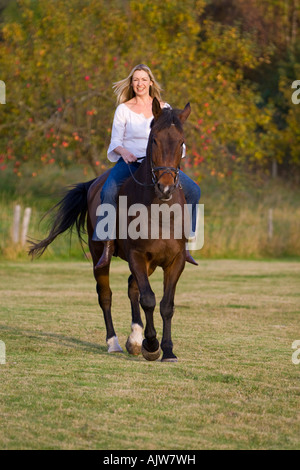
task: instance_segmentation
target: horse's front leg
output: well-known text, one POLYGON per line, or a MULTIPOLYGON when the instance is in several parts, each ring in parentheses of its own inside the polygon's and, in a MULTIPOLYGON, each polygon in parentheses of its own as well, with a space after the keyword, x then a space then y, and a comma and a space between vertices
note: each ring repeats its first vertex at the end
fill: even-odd
POLYGON ((144 331, 145 338, 142 344, 142 353, 145 359, 152 361, 158 359, 160 355, 160 347, 156 335, 156 331, 154 327, 153 315, 156 303, 155 295, 151 288, 148 277, 149 274, 145 257, 143 254, 136 252, 132 252, 129 261, 129 267, 138 285, 140 296, 140 303, 145 313, 146 320, 145 333, 144 331))
POLYGON ((171 337, 171 323, 174 312, 174 301, 176 286, 179 278, 185 266, 185 253, 180 252, 171 264, 164 271, 164 294, 160 304, 160 311, 163 322, 163 335, 161 345, 163 353, 162 362, 177 362, 177 358, 173 352, 173 345, 171 337))

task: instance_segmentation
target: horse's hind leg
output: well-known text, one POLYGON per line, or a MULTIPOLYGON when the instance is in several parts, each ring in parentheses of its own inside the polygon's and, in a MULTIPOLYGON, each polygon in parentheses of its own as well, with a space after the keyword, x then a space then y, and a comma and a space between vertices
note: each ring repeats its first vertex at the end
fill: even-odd
POLYGON ((99 304, 103 312, 106 328, 107 334, 106 339, 109 353, 118 352, 123 352, 123 351, 120 345, 114 329, 111 313, 111 305, 112 293, 109 284, 109 266, 106 266, 94 273, 95 278, 97 283, 96 289, 98 294, 98 298, 99 304))
POLYGON ((142 345, 143 337, 142 335, 143 331, 143 324, 141 318, 139 302, 139 291, 137 283, 133 276, 134 275, 130 275, 128 281, 128 294, 131 304, 132 316, 131 333, 128 338, 126 344, 126 348, 129 354, 136 355, 140 354, 142 345))

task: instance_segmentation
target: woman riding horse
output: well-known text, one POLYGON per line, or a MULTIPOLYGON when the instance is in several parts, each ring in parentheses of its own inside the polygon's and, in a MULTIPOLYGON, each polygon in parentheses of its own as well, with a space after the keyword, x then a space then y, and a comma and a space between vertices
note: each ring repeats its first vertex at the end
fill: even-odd
MULTIPOLYGON (((185 252, 186 243, 188 236, 183 229, 179 237, 175 236, 176 228, 185 225, 184 219, 185 203, 193 205, 192 220, 192 229, 195 233, 197 204, 200 196, 200 188, 180 170, 184 139, 183 125, 190 113, 191 109, 188 103, 182 111, 174 110, 150 94, 159 93, 159 88, 147 66, 140 65, 134 69, 130 77, 117 85, 120 101, 125 88, 126 80, 130 83, 131 98, 118 106, 115 117, 111 145, 108 152, 110 160, 117 160, 115 167, 94 180, 74 185, 55 207, 56 213, 50 232, 44 240, 32 244, 29 255, 41 255, 57 236, 76 227, 80 240, 87 226, 89 247, 93 262, 99 304, 103 312, 106 328, 106 337, 109 353, 122 351, 114 328, 111 309, 112 303, 112 294, 109 282, 109 271, 110 259, 114 250, 114 240, 99 240, 97 236, 97 218, 98 208, 108 203, 117 208, 115 224, 118 219, 117 194, 126 198, 129 207, 144 206, 148 216, 148 233, 150 233, 153 221, 160 234, 163 230, 162 218, 153 218, 152 211, 153 207, 168 208, 170 216, 170 236, 145 237, 117 236, 116 247, 118 256, 127 261, 131 272, 128 281, 128 294, 131 304, 132 315, 131 332, 126 344, 127 352, 135 355, 141 352, 147 360, 157 360, 161 352, 155 329, 153 316, 156 300, 148 279, 158 266, 164 271, 163 295, 160 305, 160 311, 163 321, 163 332, 161 346, 163 353, 162 361, 173 362, 177 360, 173 352, 173 345, 171 337, 171 323, 174 312, 174 299, 176 286, 187 260, 195 263, 190 254, 185 252), (142 340, 143 324, 141 317, 140 305, 145 312, 146 322, 144 333, 146 339, 142 340), (179 209, 177 216, 173 211, 175 207, 179 209), (142 157, 142 162, 138 163, 138 157, 142 157), (101 203, 99 207, 99 192, 101 196, 101 203)), ((128 210, 126 222, 129 229, 131 223, 131 215, 128 210)))
MULTIPOLYGON (((116 209, 119 190, 128 177, 138 169, 145 156, 150 132, 150 124, 153 119, 152 108, 153 98, 157 98, 162 108, 171 108, 168 104, 161 101, 161 87, 155 79, 150 69, 144 63, 134 67, 128 77, 114 84, 114 88, 117 95, 117 104, 112 129, 111 141, 108 150, 108 159, 116 164, 111 170, 100 194, 101 204, 109 204, 116 209)), ((200 198, 200 187, 184 173, 179 170, 179 182, 182 189, 187 203, 192 205, 192 231, 195 232, 196 224, 196 207, 200 198)), ((105 245, 101 256, 95 267, 95 271, 108 265, 115 249, 114 239, 100 239, 95 228, 93 241, 101 241, 105 245)), ((186 261, 197 265, 187 249, 186 251, 186 261)), ((99 216, 97 222, 98 224, 104 216, 99 216)), ((185 154, 185 147, 183 143, 183 157, 185 154)))

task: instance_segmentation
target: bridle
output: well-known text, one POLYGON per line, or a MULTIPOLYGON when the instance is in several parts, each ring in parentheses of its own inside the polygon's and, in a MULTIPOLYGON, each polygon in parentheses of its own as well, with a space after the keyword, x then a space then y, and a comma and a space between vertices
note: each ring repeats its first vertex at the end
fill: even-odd
MULTIPOLYGON (((150 163, 151 175, 152 183, 149 184, 140 182, 135 178, 134 174, 131 169, 129 163, 129 169, 132 177, 135 182, 140 185, 144 187, 152 187, 156 186, 159 182, 160 178, 165 174, 170 174, 174 179, 174 185, 176 189, 179 185, 179 178, 180 164, 177 168, 168 166, 154 166, 153 164, 152 151, 152 147, 154 139, 152 135, 151 139, 149 149, 150 147, 150 163), (163 170, 163 173, 158 177, 157 178, 156 172, 162 170, 163 170)), ((136 159, 138 160, 142 160, 147 157, 143 157, 136 159)))

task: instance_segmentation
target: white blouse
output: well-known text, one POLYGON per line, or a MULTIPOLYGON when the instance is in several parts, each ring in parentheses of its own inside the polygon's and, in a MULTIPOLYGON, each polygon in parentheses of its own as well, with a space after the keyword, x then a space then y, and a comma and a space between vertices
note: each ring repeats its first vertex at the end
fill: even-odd
MULTIPOLYGON (((153 119, 153 116, 146 118, 143 113, 139 114, 134 112, 125 103, 121 103, 116 109, 113 122, 111 138, 111 141, 107 152, 108 158, 111 162, 117 162, 121 156, 113 151, 119 146, 125 148, 138 158, 146 156, 146 151, 150 130, 150 125, 153 119)), ((165 102, 164 107, 170 107, 170 105, 165 102)))

